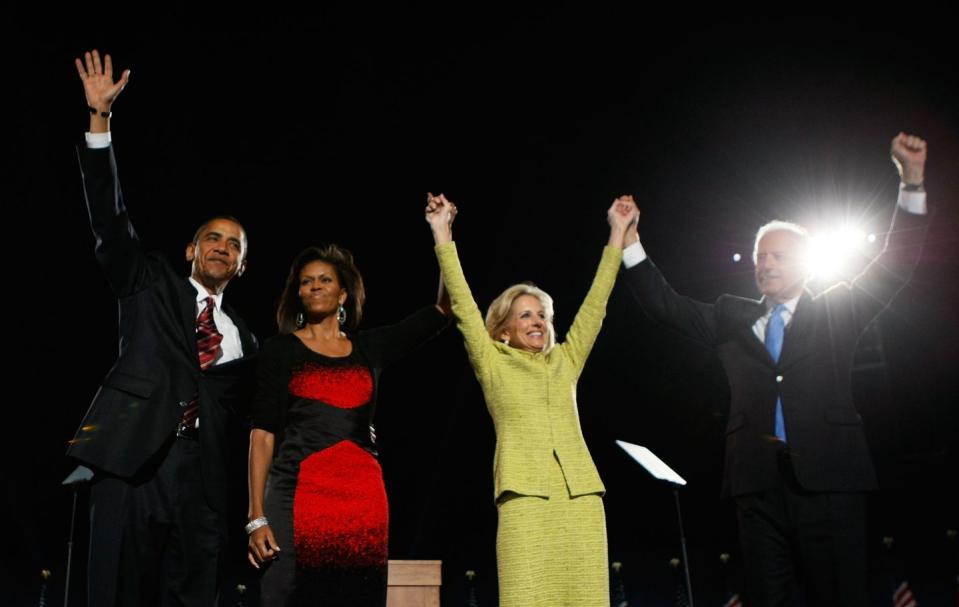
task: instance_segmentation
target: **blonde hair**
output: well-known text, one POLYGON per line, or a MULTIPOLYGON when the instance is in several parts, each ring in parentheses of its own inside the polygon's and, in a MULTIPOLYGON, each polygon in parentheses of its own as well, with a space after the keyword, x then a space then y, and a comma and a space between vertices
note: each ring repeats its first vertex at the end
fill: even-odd
POLYGON ((493 300, 487 310, 485 321, 487 331, 492 339, 499 341, 499 336, 506 327, 513 303, 520 296, 529 295, 537 298, 542 305, 546 316, 547 333, 546 343, 542 353, 547 353, 554 347, 556 339, 553 323, 554 311, 552 298, 545 292, 531 283, 519 283, 509 287, 493 300))

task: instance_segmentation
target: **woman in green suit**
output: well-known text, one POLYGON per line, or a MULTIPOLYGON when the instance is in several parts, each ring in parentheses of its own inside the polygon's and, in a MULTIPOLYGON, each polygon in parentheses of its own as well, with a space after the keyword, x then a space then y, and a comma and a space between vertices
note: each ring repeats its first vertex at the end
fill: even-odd
POLYGON ((501 607, 574 606, 609 605, 607 545, 603 504, 604 487, 584 441, 577 413, 576 384, 601 327, 607 302, 619 268, 626 229, 638 219, 638 211, 628 198, 616 199, 607 213, 611 234, 592 285, 563 343, 555 343, 552 300, 544 291, 527 284, 512 285, 491 303, 484 321, 463 274, 449 227, 456 207, 442 195, 429 197, 425 216, 433 232, 440 269, 451 298, 453 313, 494 423, 497 439, 494 461, 494 497, 499 516, 496 546, 501 607))

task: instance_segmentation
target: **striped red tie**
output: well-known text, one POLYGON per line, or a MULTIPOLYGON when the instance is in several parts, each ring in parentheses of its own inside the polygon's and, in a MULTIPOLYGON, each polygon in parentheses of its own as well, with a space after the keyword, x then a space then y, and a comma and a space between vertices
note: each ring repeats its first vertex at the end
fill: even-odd
MULTIPOLYGON (((206 304, 197 319, 197 346, 200 369, 205 370, 213 364, 221 351, 220 345, 223 337, 216 328, 213 316, 215 305, 212 296, 204 300, 206 304)), ((190 437, 195 436, 199 410, 199 397, 194 397, 184 411, 178 428, 177 435, 190 437)))

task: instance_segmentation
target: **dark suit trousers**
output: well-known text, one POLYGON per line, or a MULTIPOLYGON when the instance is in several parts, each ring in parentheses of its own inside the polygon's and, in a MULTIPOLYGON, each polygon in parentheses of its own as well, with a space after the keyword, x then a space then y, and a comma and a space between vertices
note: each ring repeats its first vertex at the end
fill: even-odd
POLYGON ((94 482, 91 489, 91 525, 88 593, 91 607, 171 605, 210 606, 216 602, 221 548, 225 534, 221 517, 207 505, 203 489, 199 441, 172 438, 146 468, 151 472, 140 479, 125 479, 106 476, 94 482))
POLYGON ((805 491, 795 482, 788 456, 784 452, 779 464, 781 484, 768 491, 736 497, 738 525, 751 607, 796 606, 800 581, 805 591, 806 604, 812 607, 829 606, 866 607, 868 592, 867 565, 867 517, 865 495, 861 493, 813 493, 805 491))

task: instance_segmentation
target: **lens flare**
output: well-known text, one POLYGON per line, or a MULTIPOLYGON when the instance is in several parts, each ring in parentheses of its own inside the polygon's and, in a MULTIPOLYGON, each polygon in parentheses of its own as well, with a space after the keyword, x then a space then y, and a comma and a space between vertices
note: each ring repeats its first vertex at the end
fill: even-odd
POLYGON ((848 266, 851 259, 858 253, 862 252, 870 241, 865 232, 855 227, 849 226, 843 226, 826 233, 811 237, 808 251, 807 264, 811 274, 818 277, 830 277, 839 274, 848 266))

